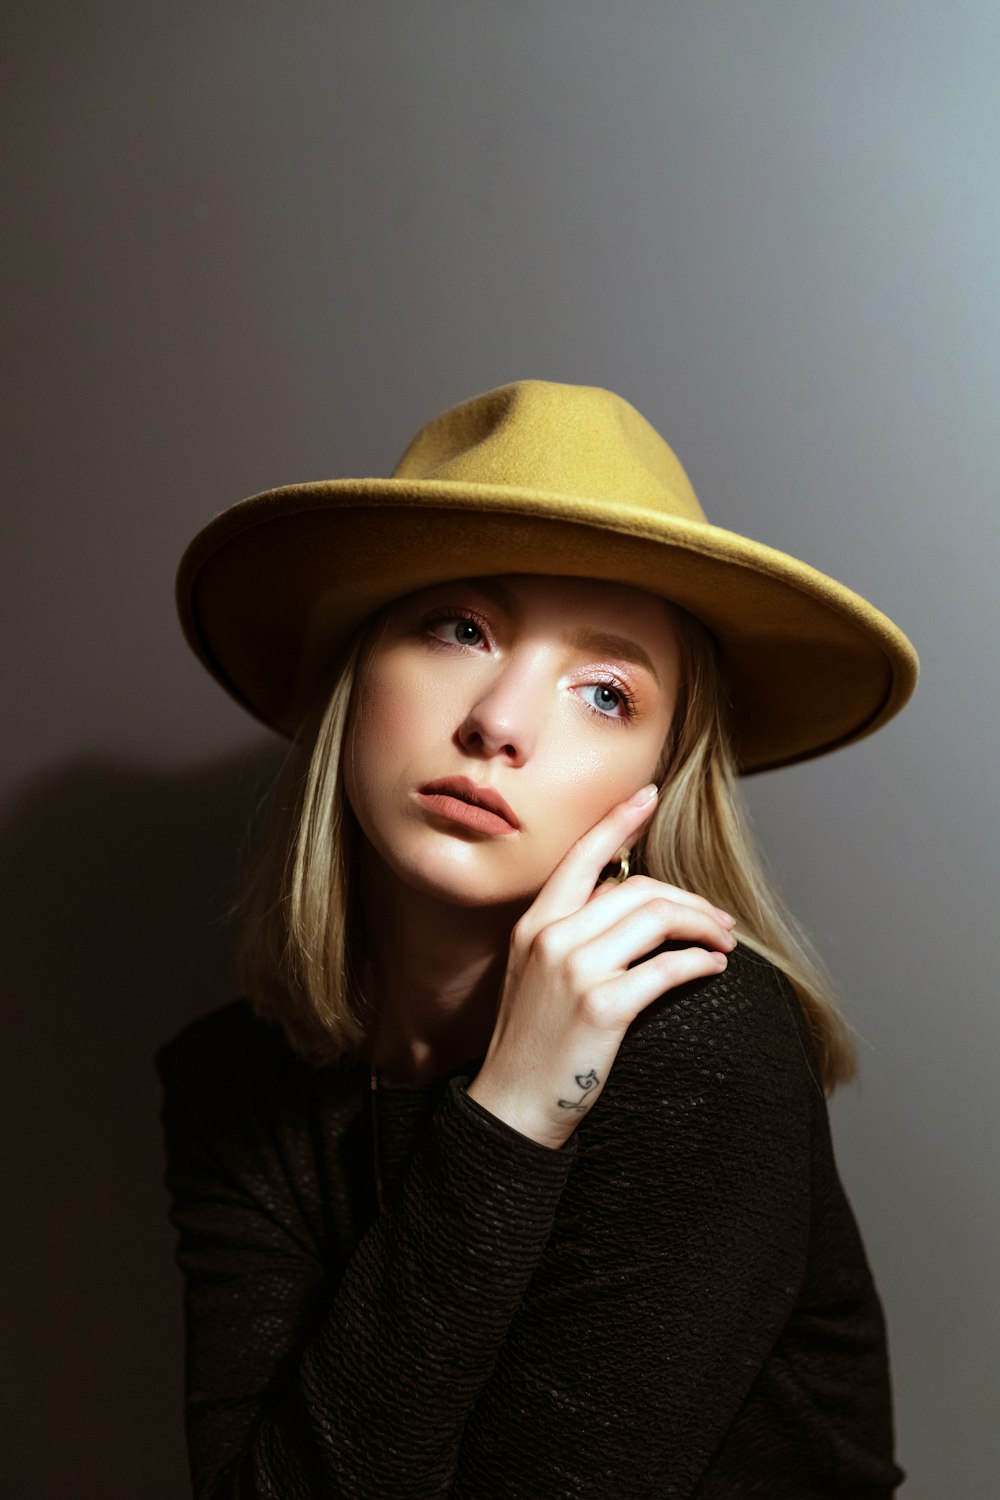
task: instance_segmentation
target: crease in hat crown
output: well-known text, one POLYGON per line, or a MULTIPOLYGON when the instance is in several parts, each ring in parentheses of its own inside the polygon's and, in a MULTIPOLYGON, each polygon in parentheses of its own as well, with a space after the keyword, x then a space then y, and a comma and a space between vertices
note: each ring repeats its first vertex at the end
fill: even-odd
POLYGON ((690 521, 709 524, 677 455, 650 423, 625 399, 601 387, 568 385, 539 380, 522 380, 486 392, 440 414, 424 426, 410 442, 392 473, 392 479, 507 486, 583 500, 602 499, 626 508, 651 509, 690 521))

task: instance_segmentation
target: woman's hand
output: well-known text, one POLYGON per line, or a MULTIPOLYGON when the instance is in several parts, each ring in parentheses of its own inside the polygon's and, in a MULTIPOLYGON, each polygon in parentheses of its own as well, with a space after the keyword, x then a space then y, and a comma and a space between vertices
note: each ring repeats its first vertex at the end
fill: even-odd
POLYGON ((564 1143, 602 1090, 626 1032, 636 1014, 665 991, 693 979, 721 972, 735 943, 730 932, 731 918, 702 897, 642 875, 593 889, 601 871, 655 807, 655 787, 644 804, 631 799, 616 806, 571 848, 512 930, 508 962, 492 1039, 481 1069, 466 1091, 470 1097, 521 1133, 554 1150, 564 1143), (668 951, 627 967, 667 938, 686 939, 709 946, 668 951))

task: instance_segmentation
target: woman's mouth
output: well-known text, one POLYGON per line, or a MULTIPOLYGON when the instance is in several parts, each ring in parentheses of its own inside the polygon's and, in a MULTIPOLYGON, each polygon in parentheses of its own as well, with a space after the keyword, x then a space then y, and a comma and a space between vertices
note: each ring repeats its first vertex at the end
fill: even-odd
POLYGON ((431 811, 440 817, 490 835, 508 834, 517 830, 519 824, 513 812, 501 796, 490 788, 481 787, 467 779, 456 777, 430 783, 417 793, 418 799, 431 811))

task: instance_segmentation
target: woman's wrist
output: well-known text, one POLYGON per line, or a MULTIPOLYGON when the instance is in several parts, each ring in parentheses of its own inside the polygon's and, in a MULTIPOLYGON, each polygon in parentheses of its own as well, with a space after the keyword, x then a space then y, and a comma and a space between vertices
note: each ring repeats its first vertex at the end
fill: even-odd
POLYGON ((525 1108, 523 1102, 519 1105, 501 1090, 493 1087, 481 1071, 466 1087, 465 1093, 485 1110, 511 1128, 542 1146, 555 1150, 559 1149, 565 1144, 569 1131, 557 1140, 551 1130, 545 1129, 525 1108))

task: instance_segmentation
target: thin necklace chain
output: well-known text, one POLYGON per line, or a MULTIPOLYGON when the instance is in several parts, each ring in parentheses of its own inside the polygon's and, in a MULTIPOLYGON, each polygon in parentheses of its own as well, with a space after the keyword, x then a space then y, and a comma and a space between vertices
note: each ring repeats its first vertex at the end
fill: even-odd
MULTIPOLYGON (((378 1074, 374 1062, 374 1056, 378 1041, 378 1034, 380 1027, 377 1020, 375 1032, 371 1040, 370 1077, 373 1160, 376 1192, 379 1215, 384 1211, 384 1202, 380 1163, 377 1092, 378 1092, 378 1074)), ((363 989, 358 985, 358 992, 363 1005, 367 1008, 367 1002, 363 989)))
POLYGON ((378 1075, 373 1063, 371 1069, 371 1111, 373 1138, 373 1156, 376 1192, 379 1214, 384 1210, 383 1192, 380 1165, 377 1097, 378 1085, 378 1075))

